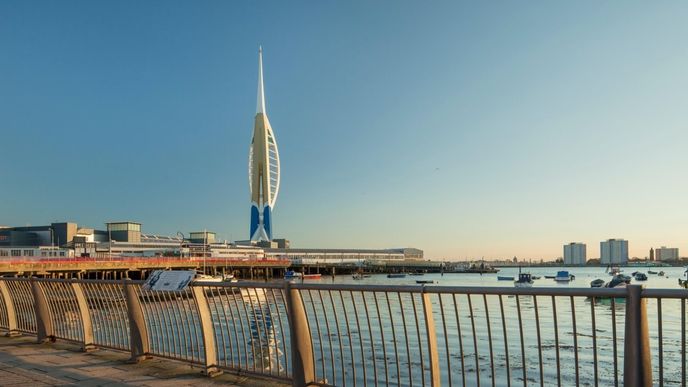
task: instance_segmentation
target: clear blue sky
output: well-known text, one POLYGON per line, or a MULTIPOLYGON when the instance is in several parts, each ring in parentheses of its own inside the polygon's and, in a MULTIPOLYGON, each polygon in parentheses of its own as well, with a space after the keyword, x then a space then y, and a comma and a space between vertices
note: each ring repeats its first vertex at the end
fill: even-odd
POLYGON ((208 228, 224 239, 247 239, 249 224, 247 156, 255 109, 258 45, 263 44, 268 113, 280 147, 283 182, 274 214, 275 234, 303 247, 421 247, 429 258, 510 257, 551 259, 560 255, 563 242, 588 242, 588 257, 598 257, 600 240, 612 237, 628 238, 631 255, 646 256, 650 246, 675 246, 688 255, 688 183, 686 179, 688 131, 688 4, 680 1, 485 2, 331 1, 288 2, 220 1, 0 1, 0 224, 21 225, 66 220, 101 228, 106 220, 142 221, 144 232, 172 234, 208 228))

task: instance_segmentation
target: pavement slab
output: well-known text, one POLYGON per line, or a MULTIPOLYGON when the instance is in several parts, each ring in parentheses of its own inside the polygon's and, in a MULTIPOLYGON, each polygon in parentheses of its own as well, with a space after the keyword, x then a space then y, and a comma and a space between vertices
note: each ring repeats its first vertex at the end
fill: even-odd
POLYGON ((60 342, 47 344, 37 344, 35 338, 25 336, 13 338, 0 337, 0 386, 74 386, 95 387, 106 386, 111 387, 128 386, 171 387, 190 386, 194 387, 215 386, 266 387, 285 387, 290 385, 274 381, 235 375, 227 373, 215 378, 203 376, 200 369, 184 363, 160 358, 154 358, 135 364, 126 363, 129 357, 128 353, 109 350, 98 350, 86 353, 81 351, 78 345, 60 342))

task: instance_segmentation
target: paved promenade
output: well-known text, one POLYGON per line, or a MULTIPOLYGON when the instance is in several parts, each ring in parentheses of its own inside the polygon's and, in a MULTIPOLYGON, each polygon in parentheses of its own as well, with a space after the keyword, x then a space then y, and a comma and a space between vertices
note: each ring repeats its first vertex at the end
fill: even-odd
POLYGON ((128 354, 109 350, 98 350, 88 353, 79 352, 77 346, 62 343, 48 344, 35 344, 35 337, 26 337, 12 338, 0 337, 0 386, 65 386, 69 385, 88 386, 161 386, 169 387, 182 386, 212 386, 281 387, 287 385, 269 381, 226 374, 211 379, 200 374, 200 370, 181 363, 158 358, 154 358, 138 364, 127 364, 128 354))

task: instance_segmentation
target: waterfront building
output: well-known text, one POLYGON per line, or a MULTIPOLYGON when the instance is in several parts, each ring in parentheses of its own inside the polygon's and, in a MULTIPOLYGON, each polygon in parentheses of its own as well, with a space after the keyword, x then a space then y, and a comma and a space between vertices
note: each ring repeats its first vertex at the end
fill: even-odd
POLYGON ((585 265, 587 259, 586 252, 586 244, 582 243, 571 242, 571 243, 564 245, 564 252, 563 263, 566 265, 585 265))
POLYGON ((48 258, 70 258, 74 257, 74 250, 70 249, 50 246, 14 246, 10 247, 0 247, 0 260, 16 258, 39 258, 43 259, 48 258))
POLYGON ((655 252, 653 248, 651 248, 649 254, 649 259, 650 261, 654 261, 655 259, 655 252))
POLYGON ((257 106, 249 155, 249 185, 251 196, 250 229, 250 241, 272 241, 272 213, 279 190, 280 180, 280 162, 276 139, 267 116, 264 91, 262 57, 262 47, 259 52, 258 91, 257 106))
POLYGON ((301 248, 265 248, 265 254, 266 258, 283 259, 290 259, 294 264, 303 265, 354 264, 361 264, 373 261, 381 261, 422 260, 423 256, 423 251, 419 249, 411 248, 375 249, 323 249, 301 248))
POLYGON ((655 250, 655 256, 657 261, 675 261, 679 259, 679 253, 678 248, 668 248, 663 246, 655 250))
POLYGON ((607 265, 613 264, 618 265, 625 265, 628 261, 628 241, 621 239, 609 239, 609 240, 600 242, 600 264, 607 265))

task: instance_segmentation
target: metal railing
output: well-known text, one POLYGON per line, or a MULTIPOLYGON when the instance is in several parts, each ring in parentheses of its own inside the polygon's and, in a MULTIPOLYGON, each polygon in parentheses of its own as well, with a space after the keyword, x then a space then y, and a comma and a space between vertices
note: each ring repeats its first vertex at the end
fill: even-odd
POLYGON ((394 385, 399 386, 480 385, 686 385, 686 290, 648 289, 630 285, 625 289, 530 288, 352 285, 293 283, 226 283, 198 282, 179 292, 155 292, 142 289, 142 281, 112 281, 0 278, 0 328, 12 336, 20 333, 36 335, 39 341, 60 339, 80 343, 85 351, 97 347, 130 351, 133 361, 158 356, 191 363, 210 376, 226 371, 290 381, 295 385, 394 385))

